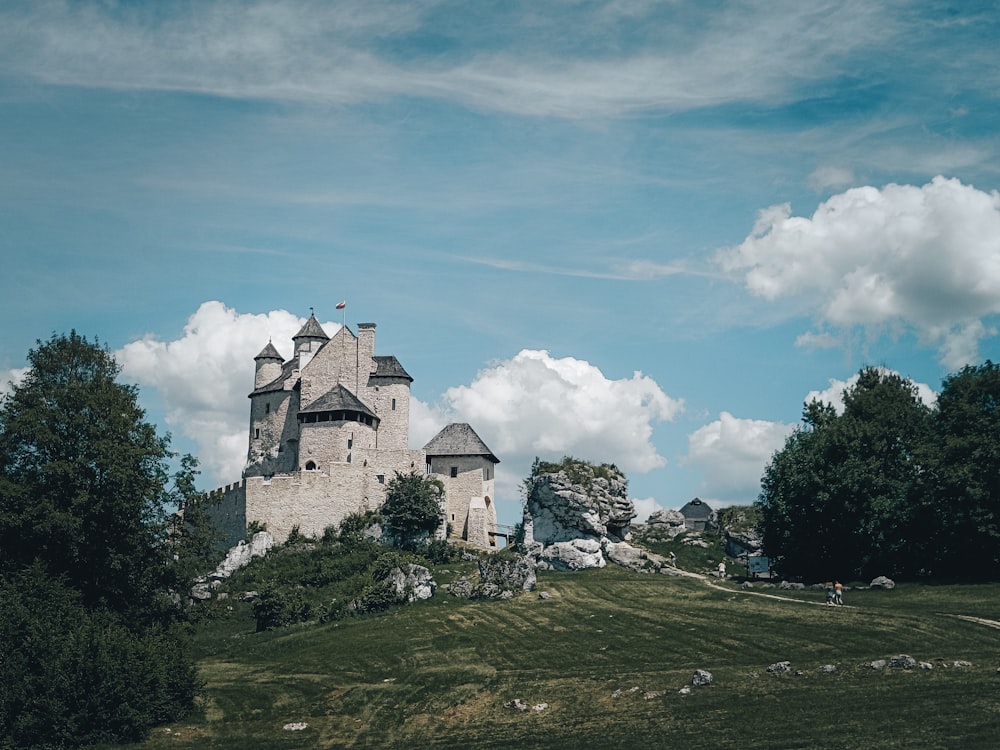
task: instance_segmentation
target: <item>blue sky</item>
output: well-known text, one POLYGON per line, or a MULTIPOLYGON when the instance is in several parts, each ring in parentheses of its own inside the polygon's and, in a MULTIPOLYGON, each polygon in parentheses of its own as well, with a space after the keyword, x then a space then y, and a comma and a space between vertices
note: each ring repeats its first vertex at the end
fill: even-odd
POLYGON ((1000 5, 995 2, 519 2, 19 2, 0 4, 0 312, 0 370, 15 380, 34 341, 72 328, 108 343, 140 389, 151 418, 202 461, 204 487, 237 479, 245 454, 253 357, 270 339, 288 357, 291 335, 313 308, 332 334, 341 319, 333 305, 347 299, 347 323, 377 322, 377 352, 396 355, 413 377, 415 446, 448 421, 469 421, 502 460, 497 483, 502 518, 517 517, 517 486, 535 455, 615 462, 626 470, 641 516, 658 507, 678 507, 695 495, 719 505, 754 500, 765 462, 797 422, 809 394, 832 398, 862 365, 884 365, 922 384, 929 400, 947 372, 997 355, 1000 315, 1000 67, 1000 5))

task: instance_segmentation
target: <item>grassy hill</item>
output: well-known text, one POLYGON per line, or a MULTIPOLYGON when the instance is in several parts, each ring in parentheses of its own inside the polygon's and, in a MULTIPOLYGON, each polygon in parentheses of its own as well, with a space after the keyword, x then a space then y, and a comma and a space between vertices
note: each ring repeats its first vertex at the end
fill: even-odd
MULTIPOLYGON (((603 570, 539 574, 539 590, 553 595, 546 601, 531 593, 509 601, 460 601, 439 590, 433 599, 375 616, 256 633, 248 604, 226 600, 198 628, 196 643, 206 686, 200 712, 188 721, 155 730, 143 748, 425 748, 993 748, 1000 740, 1000 585, 946 586, 903 585, 892 591, 848 591, 846 608, 826 608, 821 591, 742 590, 732 581, 714 589, 703 580, 631 573, 612 566, 603 570), (872 670, 866 663, 902 653, 933 664, 933 670, 872 670), (698 668, 712 672, 714 684, 681 694, 698 668), (787 659, 793 669, 782 675, 767 674, 767 666, 787 659), (514 699, 547 708, 521 711, 503 706, 514 699), (301 732, 282 729, 293 721, 309 724, 301 732), (818 671, 826 663, 838 667, 832 675, 818 671)), ((452 563, 436 571, 439 583, 474 570, 474 563, 452 563)))

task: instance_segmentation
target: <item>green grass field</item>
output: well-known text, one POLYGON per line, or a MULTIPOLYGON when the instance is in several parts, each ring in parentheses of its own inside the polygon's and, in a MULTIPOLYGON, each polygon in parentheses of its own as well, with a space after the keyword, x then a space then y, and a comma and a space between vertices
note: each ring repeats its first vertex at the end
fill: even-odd
MULTIPOLYGON (((787 596, 791 601, 761 597, 726 582, 721 591, 695 579, 632 573, 612 567, 603 570, 539 574, 539 590, 553 594, 547 601, 529 593, 509 601, 462 602, 440 591, 431 600, 377 616, 256 633, 248 606, 240 603, 217 603, 217 616, 200 624, 196 643, 206 687, 198 713, 185 722, 155 730, 144 748, 378 748, 950 748, 993 748, 1000 745, 1000 629, 959 616, 1000 622, 1000 585, 902 586, 893 591, 850 591, 844 608, 826 608, 821 591, 785 592, 755 587, 753 592, 787 596), (902 653, 933 664, 933 670, 872 670, 866 663, 902 653), (712 672, 714 683, 682 694, 697 668, 712 672), (769 664, 790 660, 792 671, 779 675, 767 674, 769 664), (503 706, 514 698, 546 709, 519 711, 503 706), (293 721, 309 724, 301 732, 282 729, 293 721), (838 667, 832 675, 818 671, 826 663, 838 667), (954 668, 956 659, 971 662, 972 667, 954 668)), ((446 581, 464 567, 452 564, 436 578, 446 581)))

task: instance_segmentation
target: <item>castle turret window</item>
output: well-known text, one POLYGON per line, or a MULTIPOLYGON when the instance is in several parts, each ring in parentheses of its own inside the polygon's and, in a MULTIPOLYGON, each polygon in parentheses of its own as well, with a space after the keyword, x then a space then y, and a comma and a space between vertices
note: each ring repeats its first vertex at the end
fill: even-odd
POLYGON ((316 464, 314 461, 310 460, 305 465, 305 469, 308 471, 314 471, 316 468, 316 464))
POLYGON ((260 439, 260 429, 255 427, 254 432, 254 439, 260 439))
POLYGON ((396 410, 396 400, 394 397, 391 401, 391 410, 396 410))
POLYGON ((454 466, 450 467, 450 476, 455 479, 458 475, 458 468, 457 466, 454 466))

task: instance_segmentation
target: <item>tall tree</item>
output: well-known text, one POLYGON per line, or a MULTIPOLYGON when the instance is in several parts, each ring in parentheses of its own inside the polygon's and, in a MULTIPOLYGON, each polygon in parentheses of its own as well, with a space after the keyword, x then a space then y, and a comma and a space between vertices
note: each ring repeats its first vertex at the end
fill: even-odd
POLYGON ((907 525, 913 480, 921 468, 919 458, 928 436, 931 412, 921 402, 912 383, 880 368, 862 369, 857 384, 844 393, 844 414, 836 415, 831 408, 815 402, 805 405, 803 426, 791 436, 766 468, 757 505, 761 511, 765 549, 773 556, 783 558, 785 570, 809 576, 862 576, 903 571, 911 529, 907 525))
POLYGON ((1000 365, 988 361, 978 366, 968 366, 944 379, 938 400, 933 443, 926 469, 920 478, 919 506, 928 520, 929 542, 923 556, 928 571, 942 576, 996 580, 1000 566, 1000 365))
POLYGON ((134 387, 115 382, 120 369, 108 350, 74 332, 39 343, 27 356, 31 366, 26 376, 0 404, 0 602, 0 640, 4 642, 0 683, 0 747, 62 747, 141 738, 153 724, 177 718, 192 707, 198 676, 164 592, 172 576, 165 514, 170 500, 193 496, 194 459, 185 457, 172 489, 168 488, 169 441, 147 422, 134 387))
POLYGON ((86 606, 102 605, 122 613, 149 598, 164 574, 165 486, 168 474, 169 444, 144 417, 135 387, 115 382, 120 370, 109 350, 73 332, 54 336, 28 353, 30 368, 25 378, 0 405, 0 565, 7 569, 29 566, 37 558, 49 572, 80 592, 86 606))

